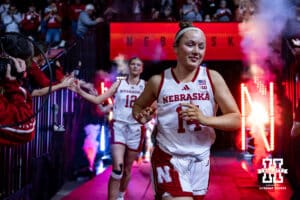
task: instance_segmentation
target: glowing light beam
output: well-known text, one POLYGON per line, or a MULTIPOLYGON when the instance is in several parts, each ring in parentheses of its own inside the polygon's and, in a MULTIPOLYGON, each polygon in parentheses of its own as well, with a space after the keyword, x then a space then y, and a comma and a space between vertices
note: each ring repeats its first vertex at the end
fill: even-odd
MULTIPOLYGON (((273 82, 269 82, 269 113, 265 110, 263 105, 257 102, 253 102, 250 94, 247 87, 243 82, 241 85, 241 119, 242 117, 241 126, 241 149, 245 151, 246 149, 246 125, 247 127, 246 119, 250 124, 252 129, 256 128, 260 135, 264 143, 265 148, 269 152, 275 150, 275 145, 274 141, 275 131, 274 127, 275 123, 274 110, 274 86, 273 82), (264 126, 269 123, 269 127, 270 137, 268 142, 268 140, 264 126), (248 103, 251 109, 251 113, 247 113, 246 108, 246 102, 248 103)), ((263 90, 266 91, 266 89, 263 90)))

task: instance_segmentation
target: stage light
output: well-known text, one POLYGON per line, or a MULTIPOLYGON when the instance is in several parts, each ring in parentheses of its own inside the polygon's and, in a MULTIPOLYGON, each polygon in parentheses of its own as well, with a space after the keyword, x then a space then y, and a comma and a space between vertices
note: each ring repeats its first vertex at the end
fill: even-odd
POLYGON ((247 148, 247 143, 246 145, 247 138, 247 134, 246 130, 250 130, 251 135, 262 140, 265 148, 267 152, 273 151, 275 147, 274 141, 275 131, 274 127, 275 125, 274 102, 274 86, 273 82, 268 83, 269 96, 267 96, 267 88, 265 84, 258 80, 254 78, 254 83, 256 87, 254 91, 252 90, 249 91, 248 87, 243 82, 241 85, 241 118, 242 116, 241 125, 241 149, 246 152, 247 148), (255 101, 251 100, 255 98, 255 101))
POLYGON ((105 127, 103 124, 100 129, 100 151, 103 152, 107 149, 104 147, 106 147, 105 134, 105 127))

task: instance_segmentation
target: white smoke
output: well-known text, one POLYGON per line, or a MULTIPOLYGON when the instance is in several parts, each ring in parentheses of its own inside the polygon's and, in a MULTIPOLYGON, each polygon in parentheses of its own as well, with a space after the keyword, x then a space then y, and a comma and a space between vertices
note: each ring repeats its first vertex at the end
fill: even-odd
MULTIPOLYGON (((249 76, 251 79, 247 85, 253 96, 258 95, 255 99, 260 101, 264 105, 268 104, 269 97, 259 92, 259 88, 263 85, 267 86, 267 82, 276 80, 277 75, 282 75, 281 72, 283 68, 283 64, 281 57, 282 38, 285 33, 289 20, 295 19, 296 15, 295 9, 289 0, 258 0, 255 7, 256 9, 253 15, 248 20, 241 23, 240 26, 240 32, 242 36, 242 41, 241 46, 246 59, 245 61, 249 69, 249 76)), ((250 134, 254 138, 255 154, 254 164, 258 164, 261 159, 267 156, 267 152, 268 148, 264 147, 269 145, 265 144, 262 135, 265 139, 270 133, 266 131, 265 127, 270 125, 262 124, 256 124, 252 121, 250 134)), ((274 94, 275 109, 277 113, 280 113, 280 107, 276 100, 276 94, 274 94)), ((253 116, 256 120, 262 115, 259 113, 253 116)), ((280 124, 281 119, 277 118, 275 123, 280 124)), ((268 113, 267 110, 260 113, 268 113)), ((261 119, 256 122, 262 122, 261 119)))
POLYGON ((240 31, 243 39, 241 45, 243 51, 246 58, 246 62, 250 67, 255 66, 263 70, 254 70, 257 71, 263 71, 263 73, 267 73, 272 71, 272 67, 281 67, 280 50, 281 46, 279 42, 281 41, 282 34, 287 24, 288 20, 295 17, 295 10, 290 1, 286 0, 260 0, 255 3, 257 3, 256 10, 254 14, 249 21, 246 21, 240 24, 240 31))

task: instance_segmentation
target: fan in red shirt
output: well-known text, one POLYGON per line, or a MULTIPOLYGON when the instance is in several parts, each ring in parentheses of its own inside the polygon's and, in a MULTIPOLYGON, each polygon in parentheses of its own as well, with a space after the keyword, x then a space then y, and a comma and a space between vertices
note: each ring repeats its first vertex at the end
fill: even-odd
MULTIPOLYGON (((41 49, 35 48, 34 53, 34 57, 33 55, 31 66, 29 69, 28 74, 30 78, 31 81, 35 84, 40 87, 46 87, 50 85, 50 81, 46 74, 39 68, 47 63, 41 51, 40 50, 44 51, 42 52, 47 52, 47 48, 46 44, 42 43, 37 43, 37 46, 41 49)), ((58 82, 62 81, 65 76, 63 71, 63 67, 58 63, 60 62, 56 62, 56 65, 53 71, 54 71, 53 75, 55 76, 55 80, 53 84, 57 84, 58 82)))
MULTIPOLYGON (((34 52, 32 43, 26 38, 18 34, 12 33, 1 37, 1 45, 3 48, 1 53, 2 57, 0 57, 0 145, 8 145, 25 143, 30 141, 34 138, 35 128, 35 121, 32 103, 32 95, 24 88, 26 77, 25 78, 27 72, 31 73, 30 79, 34 77, 36 81, 42 85, 39 86, 47 86, 37 91, 35 96, 43 95, 48 93, 50 82, 49 80, 37 66, 33 68, 26 66, 25 59, 27 62, 31 60, 34 52)), ((58 70, 56 78, 60 80, 63 79, 63 81, 52 87, 52 91, 59 88, 66 87, 71 83, 72 79, 71 77, 61 78, 65 76, 58 70)))
POLYGON ((26 35, 26 36, 30 36, 35 40, 39 39, 38 38, 38 33, 39 35, 38 29, 40 25, 41 21, 41 16, 36 11, 36 7, 33 5, 32 5, 28 7, 28 12, 24 14, 23 18, 20 25, 21 25, 21 27, 22 33, 26 35))
POLYGON ((26 70, 26 65, 24 60, 17 58, 10 57, 11 60, 13 60, 14 64, 8 64, 4 62, 4 58, 1 58, 0 61, 1 67, 6 69, 5 75, 1 74, 0 83, 1 92, 0 95, 0 145, 9 145, 16 144, 25 143, 33 139, 35 131, 35 120, 33 116, 32 101, 31 95, 23 88, 22 88, 20 83, 17 79, 12 72, 14 67, 16 68, 16 72, 20 74, 26 70))
POLYGON ((30 93, 24 88, 22 86, 26 73, 27 67, 25 61, 29 59, 33 56, 33 44, 25 37, 16 33, 2 35, 0 42, 2 47, 0 61, 0 145, 6 144, 7 145, 25 143, 33 139, 35 131, 35 120, 32 105, 32 101, 30 93))
POLYGON ((55 91, 59 89, 65 88, 69 86, 73 80, 73 76, 70 75, 66 77, 63 71, 63 68, 57 60, 55 63, 55 65, 47 66, 52 68, 53 74, 53 82, 51 83, 49 78, 46 75, 41 69, 40 67, 45 65, 46 63, 45 59, 43 56, 42 52, 46 52, 47 51, 47 47, 45 43, 36 43, 37 47, 35 48, 34 55, 32 59, 31 66, 28 70, 28 77, 29 83, 28 88, 30 88, 32 97, 33 96, 41 96, 46 94, 49 92, 49 88, 50 84, 52 85, 51 92, 55 91))

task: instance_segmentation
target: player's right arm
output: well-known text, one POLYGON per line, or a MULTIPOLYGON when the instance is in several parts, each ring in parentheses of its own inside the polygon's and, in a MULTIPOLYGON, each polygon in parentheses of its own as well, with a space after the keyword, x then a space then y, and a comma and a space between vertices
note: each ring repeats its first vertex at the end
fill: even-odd
POLYGON ((95 104, 99 104, 101 103, 110 97, 113 96, 117 89, 120 84, 120 80, 118 80, 113 83, 113 84, 107 91, 100 95, 96 96, 90 94, 84 91, 79 85, 80 84, 75 84, 75 87, 74 85, 70 88, 71 90, 76 92, 81 96, 87 100, 95 104))
POLYGON ((138 122, 143 124, 147 122, 152 119, 152 117, 156 109, 153 105, 155 104, 153 104, 157 98, 160 85, 161 81, 161 75, 156 75, 151 77, 149 81, 148 81, 144 90, 142 93, 135 102, 133 106, 132 112, 133 116, 138 122))

